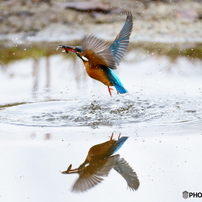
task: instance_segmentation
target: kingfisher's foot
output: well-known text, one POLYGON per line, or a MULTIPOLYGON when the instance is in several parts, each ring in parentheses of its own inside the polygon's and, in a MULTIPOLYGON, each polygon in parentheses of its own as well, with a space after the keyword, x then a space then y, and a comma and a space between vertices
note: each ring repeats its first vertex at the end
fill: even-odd
POLYGON ((110 92, 114 89, 109 86, 106 87, 108 87, 108 91, 110 95, 111 96, 112 96, 112 92, 110 92))
POLYGON ((121 132, 118 137, 119 140, 121 136, 121 132))
POLYGON ((110 141, 114 140, 113 139, 114 133, 114 131, 110 137, 110 141))
MULTIPOLYGON (((112 141, 114 136, 114 131, 110 137, 110 141, 112 141)), ((119 140, 121 137, 121 133, 120 133, 117 140, 119 140)))

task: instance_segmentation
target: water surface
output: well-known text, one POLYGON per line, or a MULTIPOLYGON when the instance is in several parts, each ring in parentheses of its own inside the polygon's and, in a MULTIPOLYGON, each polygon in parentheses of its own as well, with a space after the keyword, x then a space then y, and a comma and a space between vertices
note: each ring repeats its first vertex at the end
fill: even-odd
MULTIPOLYGON (((158 55, 159 45, 156 49, 140 48, 134 49, 133 45, 117 70, 118 74, 129 93, 124 95, 118 95, 114 89, 112 98, 109 96, 106 86, 87 77, 82 63, 71 54, 67 55, 60 52, 55 53, 56 46, 52 44, 49 49, 41 51, 35 50, 28 50, 26 46, 10 50, 9 55, 4 49, 4 60, 1 61, 0 80, 3 85, 0 85, 0 152, 1 164, 0 200, 5 201, 13 201, 17 199, 21 201, 106 201, 112 196, 115 201, 182 201, 182 191, 200 191, 201 181, 200 183, 202 163, 198 158, 201 148, 202 104, 201 100, 202 92, 202 82, 201 78, 202 72, 201 58, 181 51, 180 54, 168 54, 161 49, 158 55), (140 181, 140 187, 138 191, 132 193, 127 187, 125 181, 113 172, 98 186, 84 194, 77 195, 70 192, 71 187, 76 179, 75 175, 65 176, 60 173, 71 163, 76 166, 81 164, 85 158, 88 150, 91 146, 108 140, 113 131, 117 138, 119 133, 130 137, 118 153, 126 159, 136 172, 140 181)), ((171 53, 170 45, 166 52, 171 53)))

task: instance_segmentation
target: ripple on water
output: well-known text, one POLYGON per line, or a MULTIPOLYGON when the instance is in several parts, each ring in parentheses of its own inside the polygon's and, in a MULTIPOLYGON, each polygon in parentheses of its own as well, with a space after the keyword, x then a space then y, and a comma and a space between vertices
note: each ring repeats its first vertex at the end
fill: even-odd
POLYGON ((31 103, 25 103, 15 106, 4 107, 0 111, 0 122, 4 123, 31 126, 45 126, 49 127, 66 126, 89 126, 93 127, 104 126, 111 126, 115 125, 120 126, 126 124, 136 123, 164 124, 191 122, 197 121, 202 118, 202 113, 200 112, 202 107, 200 100, 183 98, 185 99, 167 98, 154 98, 150 99, 134 97, 124 97, 120 96, 120 97, 108 99, 92 100, 88 99, 84 100, 51 101, 47 102, 31 103))

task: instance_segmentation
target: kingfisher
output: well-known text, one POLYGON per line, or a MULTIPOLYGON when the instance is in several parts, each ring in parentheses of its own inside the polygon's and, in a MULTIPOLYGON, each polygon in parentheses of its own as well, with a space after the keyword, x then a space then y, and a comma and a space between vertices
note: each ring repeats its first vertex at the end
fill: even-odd
POLYGON ((100 39, 93 35, 86 36, 82 39, 81 46, 75 46, 59 45, 58 47, 62 48, 66 53, 72 52, 76 54, 83 62, 87 73, 90 77, 101 82, 107 86, 110 96, 112 96, 112 91, 111 85, 115 87, 118 93, 123 94, 128 92, 124 87, 121 81, 117 75, 114 71, 120 63, 128 48, 130 35, 133 27, 133 17, 131 12, 127 12, 126 20, 124 25, 120 32, 112 43, 111 45, 107 44, 105 40, 100 39))
POLYGON ((91 188, 100 183, 103 179, 103 177, 107 176, 112 168, 118 172, 127 182, 128 186, 131 190, 137 190, 139 186, 139 182, 138 178, 136 174, 127 162, 122 158, 121 159, 119 154, 113 155, 124 143, 129 137, 123 136, 121 138, 119 134, 118 140, 113 139, 113 132, 110 138, 110 140, 100 144, 91 147, 85 160, 79 167, 75 169, 71 169, 72 165, 71 163, 67 170, 62 172, 64 174, 69 174, 78 173, 79 177, 74 184, 72 188, 72 192, 83 192, 91 188))

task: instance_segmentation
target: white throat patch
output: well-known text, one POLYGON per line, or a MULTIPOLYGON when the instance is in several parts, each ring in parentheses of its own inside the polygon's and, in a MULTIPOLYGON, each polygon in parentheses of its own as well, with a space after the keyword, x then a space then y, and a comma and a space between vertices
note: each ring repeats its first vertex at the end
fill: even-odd
POLYGON ((83 56, 81 56, 82 59, 87 62, 89 61, 88 58, 87 58, 83 56))

